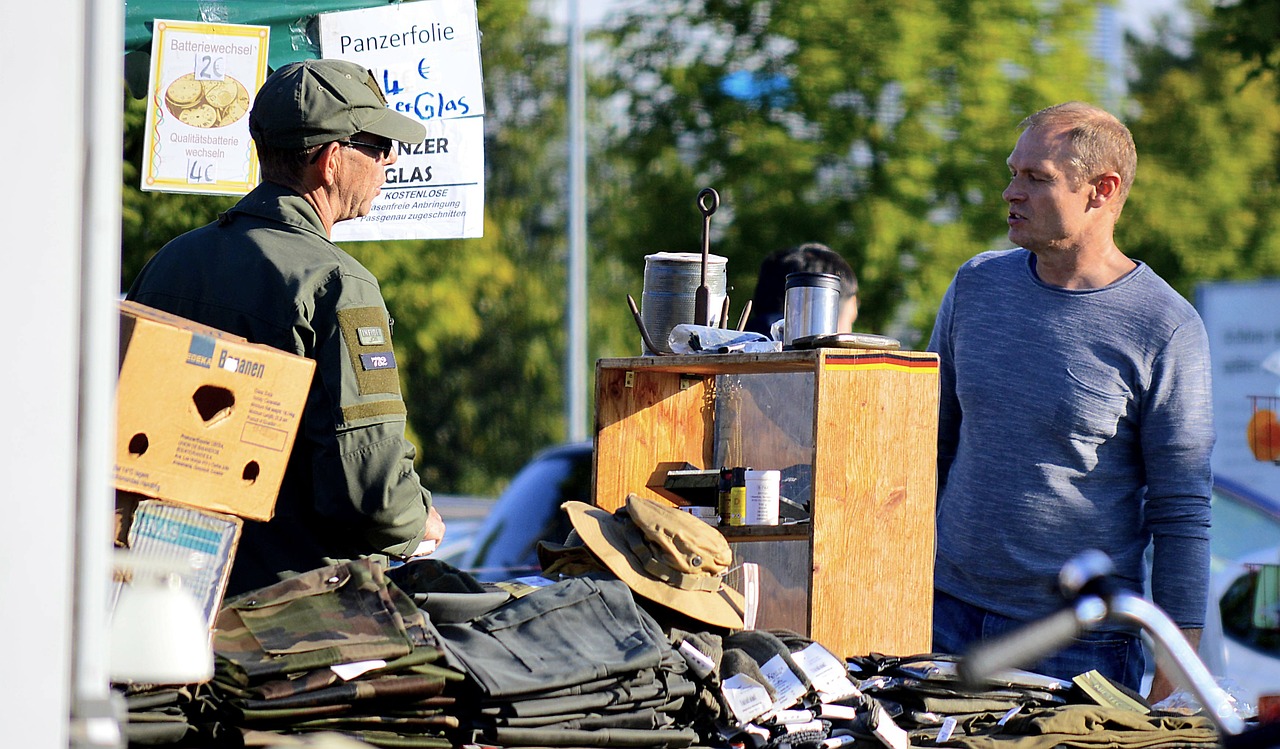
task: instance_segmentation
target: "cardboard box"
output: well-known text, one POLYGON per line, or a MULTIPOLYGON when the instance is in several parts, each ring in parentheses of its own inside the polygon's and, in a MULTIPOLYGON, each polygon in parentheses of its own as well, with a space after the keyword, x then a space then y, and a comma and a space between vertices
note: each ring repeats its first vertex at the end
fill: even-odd
POLYGON ((269 520, 301 419, 315 362, 132 302, 121 302, 120 370, 117 391, 117 444, 115 480, 117 489, 257 520, 269 520))

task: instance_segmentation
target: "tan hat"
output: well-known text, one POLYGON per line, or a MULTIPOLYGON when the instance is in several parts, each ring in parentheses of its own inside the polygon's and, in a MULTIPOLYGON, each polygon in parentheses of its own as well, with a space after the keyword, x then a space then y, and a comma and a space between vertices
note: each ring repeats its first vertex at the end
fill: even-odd
POLYGON ((574 529, 585 545, 614 574, 639 595, 706 623, 730 629, 743 629, 743 595, 723 583, 723 577, 732 564, 732 551, 723 535, 705 522, 675 508, 631 494, 624 505, 612 514, 584 502, 570 501, 560 505, 568 514, 574 529))

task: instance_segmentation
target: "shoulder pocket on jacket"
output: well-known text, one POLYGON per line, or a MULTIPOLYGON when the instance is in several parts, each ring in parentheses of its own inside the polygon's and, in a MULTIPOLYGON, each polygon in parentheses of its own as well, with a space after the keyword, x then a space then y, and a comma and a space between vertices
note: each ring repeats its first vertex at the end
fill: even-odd
POLYGON ((378 307, 361 307, 338 310, 337 315, 351 369, 354 375, 359 395, 382 394, 400 394, 398 374, 386 309, 378 307))

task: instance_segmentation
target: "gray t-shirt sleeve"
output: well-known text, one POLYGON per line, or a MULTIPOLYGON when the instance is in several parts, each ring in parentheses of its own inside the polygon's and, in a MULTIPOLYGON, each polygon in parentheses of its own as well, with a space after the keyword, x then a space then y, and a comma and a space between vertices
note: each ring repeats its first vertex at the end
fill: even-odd
POLYGON ((1145 519, 1153 538, 1152 595, 1154 602, 1182 627, 1202 628, 1207 604, 1210 514, 1212 478, 1208 465, 1214 438, 1211 411, 1212 394, 1207 334, 1198 316, 1179 325, 1156 360, 1142 410, 1142 452, 1147 468, 1145 519))

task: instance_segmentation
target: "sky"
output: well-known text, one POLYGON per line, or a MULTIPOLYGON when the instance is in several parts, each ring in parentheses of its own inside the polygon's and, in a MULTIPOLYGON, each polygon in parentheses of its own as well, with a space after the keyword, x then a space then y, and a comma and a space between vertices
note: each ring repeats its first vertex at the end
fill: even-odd
MULTIPOLYGON (((1118 13, 1124 30, 1131 31, 1142 40, 1151 40, 1153 33, 1153 20, 1163 16, 1174 16, 1174 31, 1186 31, 1187 20, 1184 5, 1185 0, 1118 0, 1118 13)), ((572 2, 577 2, 579 18, 584 31, 599 24, 609 14, 643 2, 643 0, 536 0, 534 7, 549 15, 556 22, 567 23, 572 2)), ((1117 32, 1113 44, 1106 44, 1096 52, 1106 60, 1109 68, 1114 71, 1115 81, 1102 106, 1115 105, 1114 97, 1123 93, 1125 61, 1121 32, 1117 32)))
MULTIPOLYGON (((1181 9, 1183 0, 1121 0, 1119 4, 1121 17, 1125 19, 1126 25, 1143 37, 1150 32, 1150 19, 1161 14, 1167 14, 1181 9)), ((579 4, 580 19, 584 26, 591 26, 600 22, 609 12, 626 4, 628 0, 576 0, 579 4)), ((573 0, 539 0, 546 10, 554 19, 563 20, 567 18, 569 5, 573 0)))
POLYGON ((1145 37, 1151 31, 1150 20, 1155 17, 1171 14, 1180 15, 1183 9, 1181 0, 1121 0, 1120 7, 1121 16, 1129 27, 1139 35, 1145 37))

